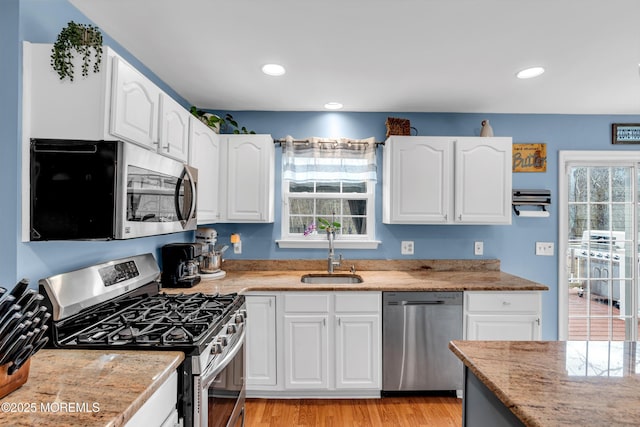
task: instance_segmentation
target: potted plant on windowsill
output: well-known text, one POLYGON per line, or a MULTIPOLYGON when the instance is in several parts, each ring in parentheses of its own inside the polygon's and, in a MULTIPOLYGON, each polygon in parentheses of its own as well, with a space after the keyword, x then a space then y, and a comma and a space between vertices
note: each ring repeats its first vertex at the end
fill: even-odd
POLYGON ((82 59, 82 76, 88 76, 90 67, 93 61, 93 73, 99 72, 102 58, 102 48, 103 38, 99 29, 93 25, 87 24, 80 24, 70 21, 66 27, 61 30, 52 48, 51 63, 52 67, 58 74, 62 81, 67 77, 72 81, 74 80, 74 53, 81 55, 82 59))

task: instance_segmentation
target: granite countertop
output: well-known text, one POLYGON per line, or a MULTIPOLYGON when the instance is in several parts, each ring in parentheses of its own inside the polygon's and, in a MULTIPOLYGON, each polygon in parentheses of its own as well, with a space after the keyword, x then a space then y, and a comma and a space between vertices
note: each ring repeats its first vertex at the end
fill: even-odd
POLYGON ((478 378, 527 426, 605 426, 619 424, 640 425, 640 407, 634 403, 640 393, 640 347, 637 342, 581 341, 452 341, 448 346, 478 378))
POLYGON ((1 425, 22 426, 120 426, 126 423, 177 368, 184 359, 184 353, 173 351, 113 351, 44 349, 32 356, 28 379, 25 384, 0 400, 0 420, 1 425))
MULTIPOLYGON (((226 261, 222 268, 226 271, 226 277, 219 279, 202 279, 201 283, 191 288, 163 288, 163 292, 172 293, 186 292, 221 293, 260 291, 451 291, 495 290, 516 291, 529 290, 544 291, 550 289, 545 285, 503 272, 499 270, 499 260, 424 260, 402 261, 369 261, 357 260, 352 262, 357 268, 357 273, 365 280, 361 284, 305 284, 300 281, 302 275, 309 273, 326 273, 326 260, 302 261, 226 261)), ((347 270, 336 271, 336 273, 348 273, 351 263, 346 261, 347 270)))

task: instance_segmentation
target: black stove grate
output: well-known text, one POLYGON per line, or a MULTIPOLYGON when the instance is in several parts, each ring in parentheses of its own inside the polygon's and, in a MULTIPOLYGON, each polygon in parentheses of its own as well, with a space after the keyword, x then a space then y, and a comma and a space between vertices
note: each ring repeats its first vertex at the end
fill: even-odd
POLYGON ((211 334, 217 332, 216 328, 237 300, 237 294, 163 294, 139 296, 123 301, 109 301, 85 313, 81 313, 56 326, 58 344, 65 347, 74 346, 90 347, 121 346, 131 347, 144 346, 165 347, 186 346, 198 346, 211 334))

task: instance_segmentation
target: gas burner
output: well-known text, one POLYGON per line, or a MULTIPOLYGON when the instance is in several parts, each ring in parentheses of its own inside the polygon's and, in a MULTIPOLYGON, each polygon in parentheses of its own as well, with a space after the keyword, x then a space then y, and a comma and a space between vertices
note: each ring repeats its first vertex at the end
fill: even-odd
POLYGON ((135 337, 139 336, 140 330, 136 328, 130 326, 118 332, 118 337, 123 340, 130 340, 135 337))
POLYGON ((181 327, 175 327, 168 332, 168 336, 167 338, 172 341, 177 341, 175 340, 181 341, 186 339, 188 335, 186 331, 181 327))

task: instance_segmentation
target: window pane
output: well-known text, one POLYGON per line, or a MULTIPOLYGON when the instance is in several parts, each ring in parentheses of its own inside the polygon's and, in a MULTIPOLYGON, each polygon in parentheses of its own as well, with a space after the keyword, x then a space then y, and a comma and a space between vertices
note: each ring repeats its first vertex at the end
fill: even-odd
POLYGON ((609 230, 610 225, 609 210, 609 205, 605 204, 597 204, 593 205, 590 205, 590 230, 609 230))
POLYGON ((307 192, 312 193, 314 190, 314 184, 312 183, 308 183, 290 182, 289 185, 289 191, 292 192, 296 192, 298 193, 303 192, 307 192))
POLYGON ((612 168, 612 180, 613 202, 628 202, 632 201, 631 192, 631 188, 630 175, 631 170, 628 168, 612 168))
POLYGON ((317 199, 317 215, 321 216, 330 221, 331 221, 332 215, 340 216, 340 199, 317 199))
POLYGON ((358 183, 343 183, 343 193, 366 193, 367 189, 366 183, 364 182, 360 182, 358 183))
POLYGON ((587 184, 586 186, 587 178, 587 168, 581 167, 575 167, 577 168, 572 168, 570 174, 568 182, 568 194, 569 202, 587 202, 587 184))
POLYGON ((302 234, 305 230, 313 221, 313 217, 309 216, 291 216, 289 220, 290 233, 298 233, 302 234))
POLYGON ((343 211, 345 215, 366 215, 366 200, 343 200, 343 211))
POLYGON ((340 193, 340 183, 328 182, 318 182, 316 185, 316 192, 319 193, 340 193))
POLYGON ((289 198, 289 212, 291 215, 300 214, 305 214, 312 215, 313 213, 314 199, 293 198, 289 198))
POLYGON ((583 233, 587 227, 587 204, 580 204, 578 205, 569 205, 568 213, 569 229, 569 238, 575 240, 581 240, 583 233))
POLYGON ((366 217, 344 217, 342 224, 342 233, 348 235, 354 234, 354 235, 367 233, 367 222, 366 217))
POLYGON ((610 168, 591 168, 590 183, 590 202, 606 202, 610 200, 609 188, 610 182, 610 168))
POLYGON ((612 230, 625 232, 627 230, 632 230, 632 221, 631 214, 632 204, 622 204, 620 205, 612 205, 612 211, 613 217, 612 230))

